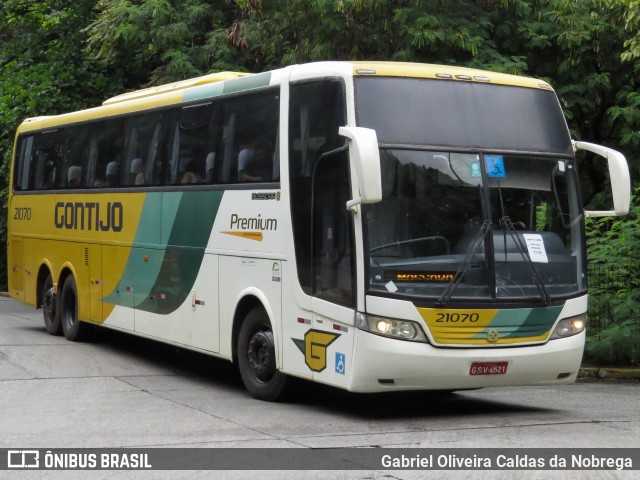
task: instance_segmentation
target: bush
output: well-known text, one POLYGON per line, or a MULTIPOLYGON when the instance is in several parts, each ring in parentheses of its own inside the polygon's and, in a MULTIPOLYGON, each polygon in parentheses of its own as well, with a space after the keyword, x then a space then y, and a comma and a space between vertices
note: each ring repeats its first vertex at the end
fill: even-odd
POLYGON ((614 323, 601 332, 598 336, 588 338, 587 341, 585 354, 588 360, 599 364, 614 365, 632 364, 640 362, 640 327, 636 320, 629 320, 619 323, 614 323))
POLYGON ((640 362, 640 319, 637 314, 640 310, 640 212, 640 188, 636 188, 629 214, 620 218, 609 217, 601 219, 588 219, 586 224, 587 228, 587 246, 590 277, 589 320, 594 327, 589 330, 586 349, 586 355, 589 360, 610 364, 618 364, 640 362), (602 331, 597 327, 603 324, 608 325, 602 331))

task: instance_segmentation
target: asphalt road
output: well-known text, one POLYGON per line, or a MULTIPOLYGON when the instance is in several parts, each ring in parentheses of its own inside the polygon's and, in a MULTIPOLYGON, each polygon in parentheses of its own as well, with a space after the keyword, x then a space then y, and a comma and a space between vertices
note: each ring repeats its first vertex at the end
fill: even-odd
MULTIPOLYGON (((267 403, 255 400, 246 393, 233 366, 227 362, 107 330, 91 343, 74 343, 46 334, 40 312, 7 298, 0 298, 0 448, 207 447, 287 447, 502 448, 547 448, 640 447, 640 384, 600 381, 553 387, 524 387, 480 390, 447 395, 419 393, 359 395, 298 381, 294 395, 285 403, 267 403)), ((403 471, 383 472, 315 472, 313 478, 424 478, 427 473, 433 478, 551 478, 634 478, 637 472, 573 472, 517 471, 505 476, 483 472, 427 472, 403 471)), ((263 472, 259 478, 300 478, 299 472, 263 472)), ((256 472, 216 472, 217 478, 254 478, 256 472)), ((57 477, 69 478, 69 472, 19 472, 57 477)), ((121 478, 129 472, 100 472, 100 477, 121 478)), ((139 478, 157 478, 161 472, 137 472, 139 478)), ((181 472, 193 477, 210 478, 209 472, 181 472)), ((71 472, 80 479, 99 472, 71 472)))

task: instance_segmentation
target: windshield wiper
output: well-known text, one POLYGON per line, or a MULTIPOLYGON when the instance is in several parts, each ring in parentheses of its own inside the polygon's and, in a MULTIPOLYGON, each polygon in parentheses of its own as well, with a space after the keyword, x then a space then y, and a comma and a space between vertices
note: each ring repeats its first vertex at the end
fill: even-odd
POLYGON ((478 232, 474 238, 470 247, 467 251, 466 255, 456 272, 453 278, 441 295, 436 303, 437 306, 445 306, 449 301, 454 291, 460 283, 465 274, 468 269, 472 259, 475 255, 480 245, 483 244, 488 232, 492 230, 491 222, 484 220, 478 232))
MULTIPOLYGON (((520 236, 515 229, 509 216, 503 215, 500 219, 500 224, 504 232, 509 232, 509 233, 531 273, 531 274, 541 298, 546 306, 551 303, 550 297, 545 287, 544 283, 540 278, 538 271, 530 257, 526 248, 523 244, 520 236)), ((505 259, 507 254, 506 241, 506 233, 503 233, 505 245, 505 259)))
POLYGON ((551 302, 550 297, 539 275, 538 271, 530 257, 526 248, 523 244, 520 236, 516 231, 510 218, 506 213, 503 200, 501 188, 498 181, 498 194, 500 203, 501 215, 499 222, 503 232, 505 261, 506 263, 508 254, 506 232, 508 232, 530 271, 539 294, 545 305, 549 305, 551 302))

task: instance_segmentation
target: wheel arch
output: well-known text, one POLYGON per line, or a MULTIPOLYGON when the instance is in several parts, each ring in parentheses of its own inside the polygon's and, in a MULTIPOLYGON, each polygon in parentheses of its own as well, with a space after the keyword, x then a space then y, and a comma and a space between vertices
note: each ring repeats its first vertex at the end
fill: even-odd
POLYGON ((266 297, 260 290, 250 289, 241 294, 234 310, 233 323, 231 342, 232 359, 233 363, 237 363, 237 346, 240 329, 248 313, 255 307, 261 307, 266 313, 269 319, 274 336, 275 349, 277 366, 280 366, 279 343, 278 335, 279 329, 275 322, 273 312, 266 297))
POLYGON ((41 308, 43 301, 43 289, 47 276, 51 275, 52 281, 54 284, 54 290, 57 290, 57 285, 54 280, 55 280, 52 267, 48 260, 44 260, 41 264, 38 271, 36 282, 36 308, 41 308))
POLYGON ((78 284, 76 272, 70 264, 64 264, 58 277, 57 285, 55 283, 55 289, 57 293, 59 289, 64 283, 69 276, 72 276, 77 286, 78 284))

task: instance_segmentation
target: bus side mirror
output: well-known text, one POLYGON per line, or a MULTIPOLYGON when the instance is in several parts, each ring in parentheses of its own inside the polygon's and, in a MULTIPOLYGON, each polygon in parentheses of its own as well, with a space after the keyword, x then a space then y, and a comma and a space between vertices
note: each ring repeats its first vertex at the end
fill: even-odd
POLYGON ((382 201, 381 173, 379 149, 375 130, 359 127, 339 127, 339 134, 349 139, 349 149, 351 161, 355 166, 359 196, 347 202, 347 208, 352 211, 355 211, 355 207, 361 203, 365 204, 376 203, 382 201))
POLYGON ((612 149, 602 146, 585 142, 573 141, 574 151, 582 150, 591 152, 606 159, 607 158, 613 196, 614 210, 610 211, 585 211, 585 217, 623 216, 627 214, 630 208, 631 192, 631 184, 629 171, 627 162, 623 154, 612 149))

